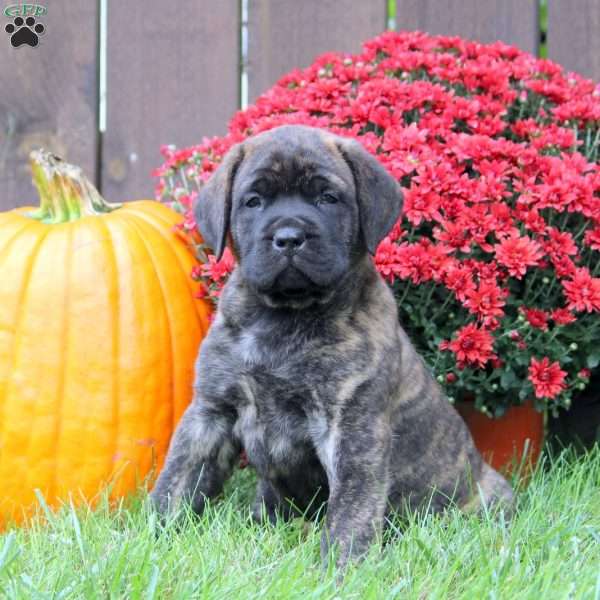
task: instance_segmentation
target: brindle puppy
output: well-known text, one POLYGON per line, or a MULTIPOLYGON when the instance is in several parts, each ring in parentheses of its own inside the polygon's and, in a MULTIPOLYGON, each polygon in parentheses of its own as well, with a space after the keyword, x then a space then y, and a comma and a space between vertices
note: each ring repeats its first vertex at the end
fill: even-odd
POLYGON ((202 190, 194 211, 204 239, 220 258, 227 239, 239 263, 222 293, 215 321, 202 345, 196 365, 195 396, 175 432, 163 470, 151 495, 163 515, 187 501, 198 514, 207 499, 219 494, 243 447, 259 477, 254 513, 257 518, 305 514, 328 503, 322 549, 326 553, 330 542, 338 547, 340 564, 365 552, 390 511, 428 504, 438 510, 453 502, 462 507, 512 500, 512 492, 504 478, 482 461, 461 418, 446 399, 399 324, 394 296, 375 269, 370 256, 399 217, 403 197, 396 181, 357 142, 308 127, 285 126, 261 134, 234 147, 202 190))

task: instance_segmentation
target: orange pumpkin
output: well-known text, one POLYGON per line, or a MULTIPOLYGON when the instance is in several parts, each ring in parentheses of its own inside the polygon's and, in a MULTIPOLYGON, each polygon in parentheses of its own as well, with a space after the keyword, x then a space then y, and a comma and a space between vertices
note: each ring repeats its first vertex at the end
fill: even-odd
POLYGON ((196 261, 186 243, 172 231, 181 217, 159 202, 142 200, 121 205, 107 204, 79 170, 46 152, 32 152, 32 169, 40 197, 40 209, 20 208, 0 215, 0 521, 21 520, 36 501, 35 488, 39 489, 51 507, 70 497, 92 501, 108 482, 114 498, 134 489, 151 471, 160 469, 172 431, 191 398, 194 361, 200 341, 209 326, 210 304, 194 298, 190 272, 196 261))

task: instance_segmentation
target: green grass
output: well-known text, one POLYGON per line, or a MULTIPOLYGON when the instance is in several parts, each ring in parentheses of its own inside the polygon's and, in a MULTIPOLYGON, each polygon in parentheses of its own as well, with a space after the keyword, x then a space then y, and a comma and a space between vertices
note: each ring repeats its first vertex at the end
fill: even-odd
POLYGON ((274 526, 256 526, 248 518, 248 505, 252 492, 252 473, 248 470, 237 473, 222 501, 215 504, 194 524, 156 536, 156 522, 143 497, 134 498, 127 507, 108 510, 106 503, 95 510, 66 508, 45 520, 35 518, 28 528, 13 529, 0 536, 0 593, 7 598, 135 598, 227 599, 248 598, 299 599, 470 598, 474 599, 563 598, 600 599, 600 450, 581 458, 563 455, 537 470, 528 487, 519 493, 517 514, 510 525, 490 517, 469 517, 453 511, 444 517, 411 518, 402 534, 382 548, 375 547, 362 564, 351 567, 337 588, 335 573, 321 568, 319 553, 320 526, 307 525, 300 521, 274 526))

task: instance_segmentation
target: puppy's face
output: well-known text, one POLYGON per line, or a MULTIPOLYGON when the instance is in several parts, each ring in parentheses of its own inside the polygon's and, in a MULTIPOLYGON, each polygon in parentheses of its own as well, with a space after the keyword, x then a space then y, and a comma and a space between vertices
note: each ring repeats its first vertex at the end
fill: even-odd
POLYGON ((359 144, 314 128, 298 126, 283 126, 258 135, 233 148, 201 193, 195 208, 196 219, 205 241, 220 255, 228 235, 239 261, 243 279, 267 305, 274 307, 304 308, 315 302, 326 302, 356 260, 368 251, 372 252, 397 219, 401 208, 400 188, 375 159, 365 152, 359 144))
POLYGON ((243 277, 266 301, 276 305, 289 303, 300 304, 325 297, 350 267, 351 255, 356 252, 359 240, 358 208, 352 172, 333 145, 328 146, 317 131, 293 135, 294 131, 283 131, 267 136, 260 136, 245 147, 245 157, 238 170, 232 192, 231 234, 234 246, 238 254, 243 277))

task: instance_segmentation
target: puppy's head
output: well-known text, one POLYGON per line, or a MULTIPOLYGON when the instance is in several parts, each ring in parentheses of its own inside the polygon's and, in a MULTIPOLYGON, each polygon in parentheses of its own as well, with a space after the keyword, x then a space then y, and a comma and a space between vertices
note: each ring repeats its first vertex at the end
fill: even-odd
POLYGON ((260 134, 233 147, 201 192, 195 206, 195 218, 203 238, 219 259, 229 237, 239 261, 243 279, 269 306, 302 308, 325 300, 364 253, 374 254, 377 246, 399 217, 403 198, 399 185, 375 159, 356 141, 336 136, 323 130, 302 126, 282 126, 260 134))

